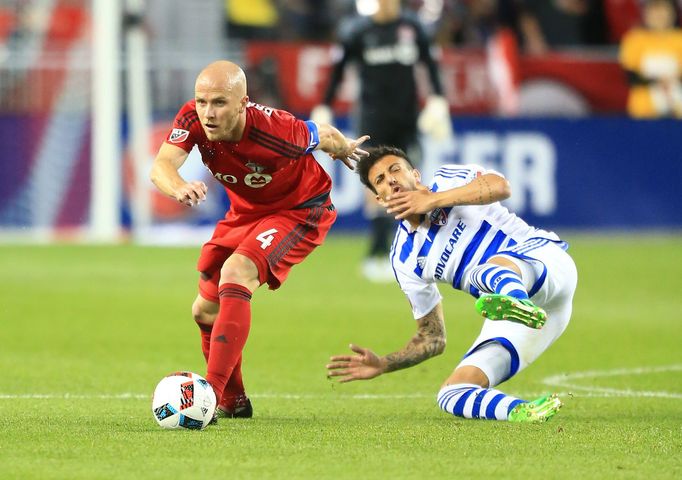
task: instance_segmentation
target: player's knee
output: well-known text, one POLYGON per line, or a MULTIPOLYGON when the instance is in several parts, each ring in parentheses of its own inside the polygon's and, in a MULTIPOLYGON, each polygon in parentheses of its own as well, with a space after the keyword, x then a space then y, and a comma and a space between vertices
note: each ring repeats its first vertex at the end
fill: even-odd
POLYGON ((220 284, 229 283, 234 283, 245 286, 253 291, 252 285, 258 286, 259 273, 255 264, 248 258, 242 255, 232 255, 223 265, 220 272, 220 284))

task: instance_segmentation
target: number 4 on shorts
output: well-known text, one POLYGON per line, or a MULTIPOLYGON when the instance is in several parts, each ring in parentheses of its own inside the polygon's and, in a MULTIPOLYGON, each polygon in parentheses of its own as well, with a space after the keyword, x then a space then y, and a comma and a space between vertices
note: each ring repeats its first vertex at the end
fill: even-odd
POLYGON ((277 230, 273 228, 265 231, 257 235, 256 239, 261 242, 261 249, 265 249, 270 246, 274 238, 274 233, 277 233, 277 230))

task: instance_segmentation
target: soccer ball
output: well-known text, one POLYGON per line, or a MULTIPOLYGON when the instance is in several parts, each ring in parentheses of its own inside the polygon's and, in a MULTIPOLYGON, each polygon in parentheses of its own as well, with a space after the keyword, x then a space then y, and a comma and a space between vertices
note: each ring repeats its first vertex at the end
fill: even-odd
POLYGON ((191 372, 175 372, 163 378, 156 387, 153 395, 152 406, 152 412, 157 422, 162 428, 171 429, 183 428, 188 429, 202 429, 208 425, 212 418, 216 407, 216 397, 211 385, 201 376, 191 372))

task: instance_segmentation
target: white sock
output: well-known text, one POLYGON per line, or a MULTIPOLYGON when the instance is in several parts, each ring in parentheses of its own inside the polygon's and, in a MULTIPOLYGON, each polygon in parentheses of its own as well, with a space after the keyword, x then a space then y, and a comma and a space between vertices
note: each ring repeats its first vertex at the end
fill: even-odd
POLYGON ((469 275, 471 285, 483 293, 493 293, 511 296, 520 299, 528 299, 529 297, 521 277, 515 272, 508 268, 493 264, 486 263, 473 268, 469 275))
POLYGON ((437 400, 439 407, 443 410, 456 416, 466 418, 479 418, 499 420, 507 420, 510 411, 517 405, 527 402, 494 389, 488 389, 472 384, 455 384, 443 387, 438 393, 437 400))

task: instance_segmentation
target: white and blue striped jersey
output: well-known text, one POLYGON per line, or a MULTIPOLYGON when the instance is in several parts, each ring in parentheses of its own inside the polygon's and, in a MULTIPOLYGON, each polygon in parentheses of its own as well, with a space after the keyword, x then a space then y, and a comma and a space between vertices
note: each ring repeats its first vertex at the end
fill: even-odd
MULTIPOLYGON (((460 206, 437 209, 423 216, 421 224, 415 229, 404 219, 399 226, 390 253, 391 262, 398 282, 411 304, 414 318, 419 319, 429 313, 442 299, 435 283, 446 283, 457 289, 478 296, 478 292, 469 282, 469 271, 474 267, 483 263, 495 253, 513 248, 517 244, 533 245, 561 241, 555 233, 532 227, 497 202, 488 205, 460 206)), ((467 165, 447 164, 437 170, 429 187, 433 191, 442 191, 464 186, 480 175, 491 173, 502 176, 500 173, 471 164, 467 165)))

